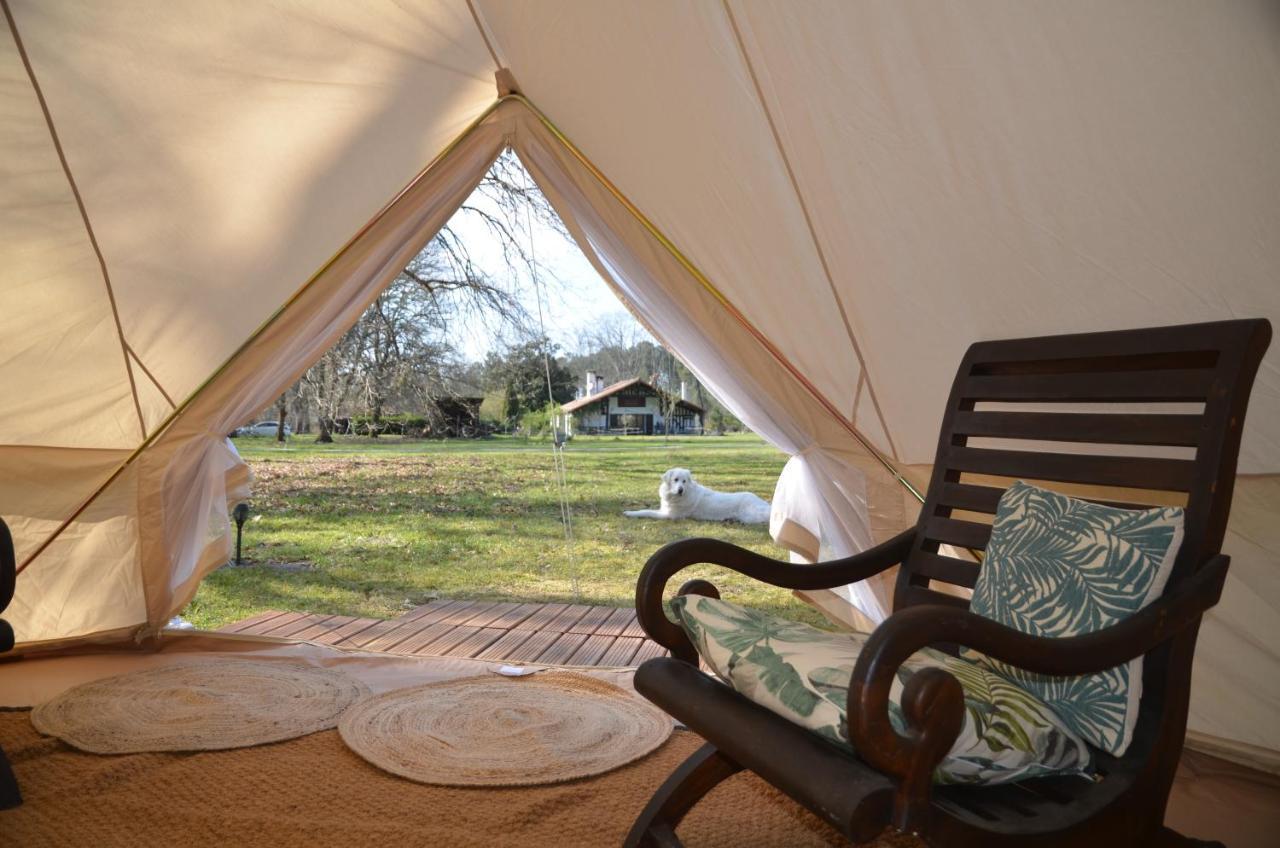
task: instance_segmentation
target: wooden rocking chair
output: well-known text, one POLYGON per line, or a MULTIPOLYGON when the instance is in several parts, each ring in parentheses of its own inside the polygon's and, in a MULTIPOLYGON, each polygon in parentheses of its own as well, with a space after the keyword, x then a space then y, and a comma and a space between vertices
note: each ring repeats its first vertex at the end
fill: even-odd
MULTIPOLYGON (((0 519, 0 612, 4 611, 12 599, 14 593, 16 577, 16 561, 14 548, 10 532, 4 521, 0 519)), ((4 751, 0 748, 0 811, 19 806, 22 800, 17 782, 4 751)), ((10 624, 0 617, 0 654, 13 649, 15 639, 15 634, 10 624)))
MULTIPOLYGON (((855 841, 871 840, 889 824, 936 846, 1196 845, 1163 826, 1165 807, 1184 742, 1194 650, 1200 618, 1220 597, 1229 560, 1220 553, 1232 498, 1242 427, 1252 383, 1272 333, 1267 320, 1240 321, 976 343, 970 347, 958 370, 947 405, 928 495, 915 526, 883 544, 846 559, 811 565, 778 562, 720 541, 694 538, 666 545, 647 562, 637 583, 637 612, 646 633, 673 653, 640 666, 635 678, 636 689, 708 741, 659 790, 636 821, 626 846, 679 846, 674 829, 696 802, 725 778, 746 767, 773 784, 855 841), (1155 602, 1111 628, 1061 640, 1027 635, 970 612, 966 601, 930 588, 933 581, 973 588, 981 565, 939 554, 941 544, 984 550, 991 524, 951 517, 955 511, 993 515, 1005 487, 1015 478, 1128 490, 1095 496, 1118 506, 1139 506, 1133 490, 1185 493, 1185 535, 1165 591, 1155 602), (699 671, 695 647, 663 611, 664 587, 675 573, 695 563, 717 564, 779 587, 806 590, 843 586, 899 565, 893 614, 873 632, 854 668, 848 695, 848 734, 856 755, 769 711, 699 671), (1132 744, 1120 758, 1093 750, 1099 778, 1057 777, 982 787, 933 785, 931 776, 961 730, 963 711, 962 689, 948 672, 933 667, 914 674, 901 696, 908 734, 895 733, 888 715, 889 687, 901 662, 925 645, 952 651, 966 645, 1015 666, 1052 676, 1094 673, 1145 655, 1142 701, 1132 744), (1065 453, 968 444, 971 438, 1107 445, 1096 453, 1065 453), (1088 404, 1088 412, 1001 411, 1009 404, 1088 404), (1194 458, 1155 457, 1149 446, 1181 446, 1194 458), (1133 404, 1178 403, 1175 413, 1133 412, 1133 404)), ((718 597, 714 585, 695 579, 679 591, 718 597)))

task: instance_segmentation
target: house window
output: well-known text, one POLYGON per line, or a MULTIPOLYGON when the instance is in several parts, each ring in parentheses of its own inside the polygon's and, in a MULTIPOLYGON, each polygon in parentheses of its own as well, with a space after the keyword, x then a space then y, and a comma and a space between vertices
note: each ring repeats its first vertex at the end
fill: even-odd
POLYGON ((642 395, 617 395, 617 405, 619 408, 623 407, 642 408, 646 406, 646 398, 642 395))

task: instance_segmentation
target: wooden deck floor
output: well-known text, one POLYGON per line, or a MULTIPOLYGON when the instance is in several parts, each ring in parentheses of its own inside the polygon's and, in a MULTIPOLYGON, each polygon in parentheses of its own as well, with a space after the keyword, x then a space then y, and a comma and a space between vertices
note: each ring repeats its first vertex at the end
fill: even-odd
POLYGON ((465 601, 433 601, 390 620, 269 611, 223 627, 220 632, 275 636, 313 641, 336 646, 409 655, 465 657, 508 662, 584 666, 636 666, 650 658, 667 654, 665 649, 645 637, 632 609, 585 605, 465 601))

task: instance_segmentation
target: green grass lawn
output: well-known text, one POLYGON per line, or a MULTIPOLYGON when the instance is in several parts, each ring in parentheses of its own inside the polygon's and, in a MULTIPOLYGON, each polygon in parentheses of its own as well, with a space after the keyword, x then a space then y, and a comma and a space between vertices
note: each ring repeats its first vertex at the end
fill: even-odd
MULTIPOLYGON (((688 536, 714 536, 772 556, 786 558, 762 526, 627 519, 623 509, 656 506, 660 472, 671 466, 690 467, 701 482, 721 490, 750 490, 768 499, 786 457, 753 435, 692 437, 578 437, 565 449, 574 543, 566 547, 550 446, 546 443, 499 437, 484 440, 406 441, 391 437, 346 440, 318 446, 310 435, 292 439, 286 447, 264 438, 239 439, 236 444, 254 472, 251 520, 245 526, 243 567, 223 567, 207 577, 184 616, 200 627, 215 628, 267 609, 389 618, 434 598, 632 605, 636 575, 646 558, 663 543, 688 536)), ((730 599, 816 622, 822 619, 787 591, 768 587, 719 568, 701 567, 687 573, 712 579, 730 599)))

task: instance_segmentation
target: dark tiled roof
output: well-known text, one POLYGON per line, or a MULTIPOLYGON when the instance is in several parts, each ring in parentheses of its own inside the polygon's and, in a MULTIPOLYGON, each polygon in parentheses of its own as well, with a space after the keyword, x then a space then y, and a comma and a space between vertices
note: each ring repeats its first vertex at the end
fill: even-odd
MULTIPOLYGON (((640 378, 632 378, 611 384, 600 391, 594 394, 568 402, 562 405, 563 412, 572 412, 621 392, 626 389, 638 385, 649 389, 660 396, 664 393, 640 378)), ((700 413, 705 413, 704 409, 696 404, 686 400, 678 400, 677 404, 694 410, 700 413)))

